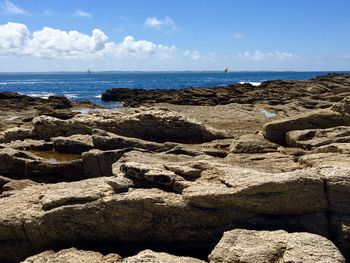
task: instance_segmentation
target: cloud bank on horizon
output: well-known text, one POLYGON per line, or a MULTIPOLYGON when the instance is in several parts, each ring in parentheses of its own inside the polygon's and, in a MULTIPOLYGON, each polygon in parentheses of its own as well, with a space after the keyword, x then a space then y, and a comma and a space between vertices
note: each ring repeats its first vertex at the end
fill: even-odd
MULTIPOLYGON (((62 70, 84 70, 88 67, 98 70, 221 70, 227 67, 233 70, 347 70, 350 66, 350 50, 345 46, 341 48, 337 46, 343 43, 330 36, 324 39, 323 27, 327 29, 326 25, 315 28, 315 39, 322 37, 324 42, 328 41, 336 43, 333 53, 327 51, 328 44, 312 45, 307 40, 311 39, 306 32, 311 29, 311 21, 309 27, 287 24, 283 19, 290 19, 282 13, 278 23, 262 13, 262 19, 251 17, 245 22, 240 16, 252 6, 245 1, 235 1, 221 0, 224 5, 215 4, 209 1, 200 2, 200 6, 195 3, 186 3, 186 10, 180 5, 153 0, 148 4, 143 5, 143 12, 133 12, 131 6, 136 3, 132 0, 127 3, 118 3, 108 0, 103 0, 104 5, 86 4, 82 0, 78 0, 73 3, 67 0, 51 3, 36 1, 36 3, 17 0, 0 0, 0 71, 39 71, 62 70), (113 6, 121 9, 120 15, 110 14, 113 6), (232 16, 233 8, 243 11, 232 16), (217 14, 214 18, 207 16, 208 12, 217 14), (158 10, 162 4, 163 11, 158 10), (187 10, 191 16, 186 17, 187 10), (296 27, 301 33, 295 32, 296 27), (303 37, 297 38, 298 34, 303 37)), ((279 11, 295 5, 293 1, 285 1, 283 5, 277 7, 274 14, 278 17, 279 11)), ((248 0, 255 3, 257 10, 264 8, 259 0, 248 0)), ((324 6, 328 12, 335 6, 324 6)), ((318 17, 314 17, 315 21, 321 22, 318 17)), ((339 39, 347 36, 338 34, 339 39)), ((293 23, 300 21, 294 19, 293 23)), ((299 22, 304 25, 305 21, 299 22)))
MULTIPOLYGON (((213 62, 219 58, 212 54, 208 55, 202 54, 196 50, 186 50, 182 51, 173 45, 169 46, 158 44, 145 40, 136 40, 131 36, 125 36, 121 42, 116 42, 110 41, 107 35, 101 29, 93 29, 91 35, 89 35, 76 31, 65 31, 48 27, 45 27, 37 31, 31 32, 25 24, 9 22, 0 26, 0 56, 15 57, 30 57, 46 59, 87 60, 102 59, 106 57, 112 57, 116 60, 121 59, 143 59, 151 57, 160 60, 165 60, 169 61, 178 59, 196 61, 200 60, 213 62)), ((246 60, 261 61, 269 59, 274 60, 280 60, 293 59, 295 56, 291 53, 277 51, 265 53, 258 50, 254 52, 245 51, 247 52, 237 54, 236 59, 246 60)), ((167 18, 159 24, 158 21, 145 20, 152 27, 156 27, 167 24, 167 18)))

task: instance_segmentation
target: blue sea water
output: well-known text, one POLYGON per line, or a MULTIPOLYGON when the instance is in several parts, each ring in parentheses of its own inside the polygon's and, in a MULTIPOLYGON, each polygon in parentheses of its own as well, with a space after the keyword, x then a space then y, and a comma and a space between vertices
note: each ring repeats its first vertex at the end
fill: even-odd
POLYGON ((7 91, 16 92, 27 95, 46 98, 52 95, 63 95, 73 100, 88 100, 98 104, 108 106, 113 106, 113 103, 103 103, 100 98, 103 91, 116 87, 130 88, 159 89, 178 89, 188 87, 206 87, 231 84, 229 83, 236 83, 249 82, 255 85, 267 80, 273 80, 277 79, 288 80, 305 80, 330 72, 232 72, 225 74, 222 72, 105 72, 87 73, 0 73, 0 92, 7 91))

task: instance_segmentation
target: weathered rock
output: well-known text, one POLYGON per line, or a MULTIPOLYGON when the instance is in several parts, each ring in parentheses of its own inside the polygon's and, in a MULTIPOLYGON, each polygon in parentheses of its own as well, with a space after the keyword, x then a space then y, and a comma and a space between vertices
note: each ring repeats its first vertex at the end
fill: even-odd
POLYGON ((161 252, 155 252, 151 250, 145 250, 141 252, 134 256, 123 259, 122 263, 140 263, 144 262, 145 263, 204 263, 205 261, 193 258, 176 256, 167 253, 161 252))
POLYGON ((201 177, 207 177, 212 179, 207 183, 195 183, 183 190, 183 196, 191 205, 208 209, 216 209, 220 207, 230 207, 233 209, 240 209, 257 213, 274 215, 283 214, 301 214, 323 212, 327 207, 327 203, 324 188, 324 183, 314 170, 305 170, 292 172, 271 174, 267 173, 257 172, 253 170, 224 166, 218 166, 213 169, 207 170, 202 172, 201 177))
POLYGON ((82 160, 71 161, 59 163, 51 163, 31 153, 8 148, 0 149, 0 174, 17 179, 29 179, 40 182, 47 182, 70 181, 79 180, 85 178, 82 160))
POLYGON ((233 84, 225 86, 207 88, 207 87, 176 89, 160 89, 147 90, 141 89, 117 88, 108 90, 102 94, 102 100, 123 102, 123 105, 135 107, 136 106, 153 104, 158 103, 169 103, 179 105, 225 105, 230 103, 253 104, 264 102, 270 105, 282 104, 286 104, 292 101, 297 101, 304 107, 309 109, 322 108, 326 108, 330 106, 331 102, 343 100, 345 94, 349 94, 350 90, 349 74, 328 74, 306 81, 278 80, 266 81, 255 87, 249 83, 241 84, 233 84))
POLYGON ((231 153, 226 156, 223 161, 231 165, 235 165, 239 167, 253 169, 264 172, 269 172, 273 173, 280 172, 287 172, 297 170, 304 167, 298 163, 296 157, 291 154, 286 154, 278 152, 271 152, 269 153, 256 153, 252 154, 240 153, 231 153))
POLYGON ((23 263, 116 263, 121 262, 122 258, 116 254, 109 254, 105 256, 97 252, 83 250, 79 250, 75 248, 71 248, 69 249, 65 249, 57 252, 51 251, 46 251, 34 256, 30 257, 23 261, 23 263))
POLYGON ((44 139, 50 139, 54 137, 58 137, 60 136, 67 137, 76 134, 90 134, 92 130, 88 121, 84 122, 84 116, 80 115, 76 115, 75 117, 80 117, 80 122, 74 118, 67 120, 63 120, 48 116, 43 115, 33 119, 34 132, 39 138, 44 139))
POLYGON ((279 262, 283 263, 292 262, 306 262, 311 263, 322 262, 326 263, 330 262, 339 263, 345 262, 344 258, 334 244, 325 238, 314 234, 306 233, 288 233, 284 231, 260 231, 236 229, 225 233, 220 241, 209 256, 209 262, 214 263, 235 262, 239 263, 272 262, 279 262))
MULTIPOLYGON (((158 187, 181 193, 184 188, 188 187, 191 181, 194 181, 200 177, 202 171, 206 168, 206 164, 202 162, 196 162, 194 157, 180 155, 164 154, 154 154, 135 151, 126 154, 117 162, 113 166, 113 172, 115 176, 121 175, 136 181, 142 181, 147 184, 148 183, 158 187)), ((205 156, 199 157, 204 161, 205 156)))
POLYGON ((189 120, 182 116, 168 110, 154 109, 142 110, 133 114, 111 113, 104 113, 88 115, 78 115, 71 119, 67 120, 61 120, 45 116, 38 117, 33 120, 34 130, 35 134, 41 138, 50 138, 60 136, 69 136, 75 134, 91 134, 93 129, 97 128, 120 135, 128 137, 133 137, 151 141, 161 142, 172 141, 176 142, 195 143, 210 141, 216 139, 226 137, 223 133, 191 120, 189 120))
POLYGON ((78 134, 67 137, 58 137, 52 138, 53 144, 54 149, 58 152, 65 153, 80 154, 87 151, 91 150, 93 148, 92 137, 89 135, 85 135, 78 134))
POLYGON ((261 135, 257 134, 248 134, 250 135, 245 135, 241 136, 233 141, 230 147, 230 151, 234 153, 259 153, 276 152, 278 147, 278 145, 271 142, 265 139, 261 135))
POLYGON ((103 151, 94 149, 83 153, 82 155, 84 167, 84 174, 87 178, 91 178, 105 176, 113 176, 112 169, 112 164, 116 162, 127 152, 133 149, 125 149, 117 150, 103 151))
POLYGON ((92 133, 92 138, 94 147, 98 149, 105 150, 111 150, 129 148, 135 148, 144 149, 150 151, 154 151, 156 152, 170 150, 177 145, 173 143, 163 143, 165 144, 159 143, 146 141, 141 139, 133 138, 118 135, 98 129, 94 129, 92 133))
POLYGON ((295 147, 299 147, 305 149, 312 149, 329 144, 334 143, 350 143, 350 127, 342 126, 332 128, 324 129, 318 129, 296 130, 288 132, 286 135, 287 142, 289 146, 295 147))
POLYGON ((268 123, 264 125, 263 130, 265 138, 272 142, 284 145, 286 144, 286 134, 291 131, 295 130, 318 129, 323 129, 335 127, 340 126, 346 126, 350 125, 350 117, 329 109, 322 110, 317 110, 305 113, 305 114, 298 116, 273 121, 268 123))
POLYGON ((25 179, 21 180, 12 180, 6 183, 2 188, 3 192, 7 192, 19 190, 23 189, 27 187, 29 187, 33 185, 37 184, 37 183, 31 180, 25 179))
POLYGON ((349 162, 350 154, 344 154, 329 152, 325 153, 314 153, 306 154, 302 156, 298 159, 298 162, 305 167, 315 167, 327 165, 334 166, 342 166, 346 167, 349 166, 349 162))
POLYGON ((299 175, 295 173, 279 174, 275 175, 258 173, 254 175, 252 171, 239 171, 235 168, 224 173, 217 166, 201 173, 201 177, 183 191, 183 195, 162 191, 158 189, 135 189, 135 184, 122 176, 114 177, 103 177, 68 183, 61 183, 49 185, 34 185, 14 192, 10 195, 0 198, 0 257, 5 262, 16 262, 41 251, 57 248, 63 243, 71 247, 84 243, 93 244, 137 243, 158 244, 201 244, 217 242, 223 231, 239 227, 281 229, 297 231, 306 231, 328 235, 328 223, 326 215, 327 203, 324 191, 324 184, 313 171, 299 175), (208 187, 204 182, 211 182, 214 186, 208 187), (236 187, 230 186, 235 181, 236 187))
POLYGON ((335 153, 346 154, 350 154, 350 143, 331 143, 331 144, 319 147, 316 149, 315 150, 316 153, 335 153))
POLYGON ((16 128, 11 128, 4 131, 0 133, 0 143, 6 143, 17 140, 23 140, 34 137, 33 136, 33 130, 30 128, 14 127, 16 128))
POLYGON ((25 139, 23 140, 17 140, 6 143, 4 143, 0 144, 1 147, 6 148, 10 148, 18 150, 26 151, 49 151, 53 149, 53 143, 42 140, 25 139))

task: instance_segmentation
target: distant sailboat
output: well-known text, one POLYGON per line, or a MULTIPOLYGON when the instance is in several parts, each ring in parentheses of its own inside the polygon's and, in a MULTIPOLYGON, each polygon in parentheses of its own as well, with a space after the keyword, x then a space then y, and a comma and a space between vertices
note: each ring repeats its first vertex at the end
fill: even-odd
POLYGON ((88 69, 87 72, 87 74, 91 74, 92 73, 90 69, 88 69))
POLYGON ((228 68, 225 68, 224 73, 227 74, 228 72, 228 68))

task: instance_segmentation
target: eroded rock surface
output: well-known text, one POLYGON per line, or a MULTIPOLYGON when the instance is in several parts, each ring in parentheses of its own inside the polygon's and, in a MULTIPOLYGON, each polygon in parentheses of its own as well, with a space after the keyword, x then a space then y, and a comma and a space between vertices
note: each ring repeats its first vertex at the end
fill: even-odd
POLYGON ((292 262, 325 262, 344 263, 345 259, 336 247, 330 241, 323 237, 307 233, 288 233, 284 231, 258 231, 238 229, 223 233, 225 234, 209 256, 209 263, 216 263, 232 262, 241 263, 270 262, 279 262, 283 263, 292 262))
POLYGON ((145 109, 133 114, 109 113, 86 115, 78 115, 71 119, 67 120, 61 120, 56 118, 44 116, 38 117, 33 120, 34 128, 34 133, 38 136, 49 139, 50 138, 60 136, 69 136, 75 134, 91 134, 93 129, 97 128, 127 137, 132 137, 157 142, 174 142, 197 143, 204 142, 226 137, 222 132, 221 132, 186 118, 174 112, 168 110, 154 109, 145 109))
POLYGON ((75 248, 70 248, 72 249, 67 249, 56 252, 52 251, 46 251, 34 256, 30 257, 23 261, 23 263, 117 263, 122 262, 120 256, 116 254, 111 254, 104 256, 98 252, 79 250, 75 248))
MULTIPOLYGON (((204 262, 209 255, 209 262, 345 262, 343 256, 350 258, 350 185, 349 108, 350 79, 348 75, 335 74, 304 81, 269 81, 256 88, 246 85, 230 86, 230 97, 225 87, 208 90, 189 90, 183 98, 175 96, 173 100, 203 105, 205 96, 210 106, 185 106, 164 104, 149 108, 127 109, 71 115, 59 112, 69 105, 53 97, 51 103, 58 103, 52 111, 44 105, 35 110, 51 116, 41 116, 34 119, 23 117, 16 127, 4 130, 0 135, 0 258, 2 262, 78 262, 204 262)), ((150 102, 148 95, 134 97, 141 104, 150 102)))

